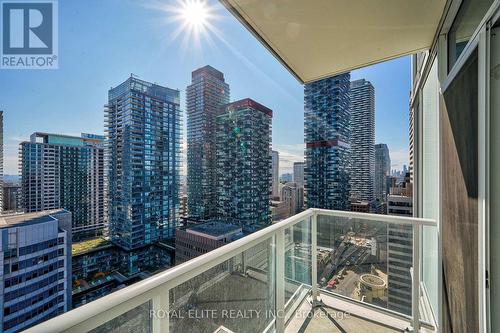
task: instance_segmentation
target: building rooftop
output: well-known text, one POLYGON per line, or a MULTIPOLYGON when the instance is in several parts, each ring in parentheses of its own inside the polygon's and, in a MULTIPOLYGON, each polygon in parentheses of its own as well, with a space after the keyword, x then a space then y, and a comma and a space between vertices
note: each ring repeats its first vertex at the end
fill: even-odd
POLYGON ((28 213, 15 213, 7 215, 2 215, 0 218, 0 228, 3 228, 15 225, 28 224, 48 222, 56 219, 50 215, 66 211, 63 209, 56 209, 54 210, 50 210, 38 212, 28 213))
POLYGON ((79 242, 72 244, 72 255, 74 256, 83 254, 97 249, 103 247, 107 246, 111 244, 110 241, 100 237, 92 239, 91 239, 79 242))
POLYGON ((245 98, 237 101, 232 102, 223 106, 220 110, 222 114, 227 112, 228 109, 233 109, 237 110, 242 109, 249 109, 249 108, 260 111, 269 116, 270 117, 272 117, 273 113, 273 111, 267 107, 249 98, 245 98))
POLYGON ((211 221, 190 227, 185 231, 195 233, 200 233, 216 237, 231 233, 241 232, 242 228, 236 225, 222 221, 211 221))
POLYGON ((224 80, 224 74, 210 65, 207 65, 203 67, 197 69, 192 72, 192 78, 194 78, 199 75, 200 75, 203 73, 207 73, 216 77, 221 80, 224 80))
MULTIPOLYGON (((30 137, 29 143, 41 143, 54 145, 71 146, 83 146, 91 144, 96 145, 103 144, 106 137, 96 134, 82 133, 81 136, 68 135, 55 133, 38 132, 34 132, 30 137)), ((21 143, 28 143, 28 141, 24 141, 21 143)))

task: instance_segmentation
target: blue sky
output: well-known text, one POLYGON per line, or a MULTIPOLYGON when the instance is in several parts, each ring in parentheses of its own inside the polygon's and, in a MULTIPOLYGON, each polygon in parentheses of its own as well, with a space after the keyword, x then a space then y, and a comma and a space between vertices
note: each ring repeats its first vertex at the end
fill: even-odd
MULTIPOLYGON (((173 35, 182 22, 172 20, 173 14, 160 9, 166 6, 179 7, 178 1, 84 0, 78 1, 59 1, 59 70, 0 70, 0 109, 4 111, 4 173, 17 175, 17 154, 19 142, 29 139, 31 133, 38 131, 78 135, 82 132, 103 134, 104 125, 103 107, 107 100, 107 89, 122 82, 132 73, 145 80, 181 90, 181 107, 184 111, 185 90, 190 81, 191 71, 209 63, 224 73, 231 90, 231 100, 249 97, 273 109, 273 149, 280 151, 281 172, 290 172, 291 162, 303 159, 303 88, 269 52, 216 1, 209 1, 215 17, 210 22, 218 31, 200 35, 198 43, 184 31, 173 39, 173 35)), ((352 72, 352 79, 364 78, 372 82, 376 91, 376 142, 388 143, 394 168, 401 169, 408 159, 408 101, 410 86, 410 59, 406 57, 352 72)))

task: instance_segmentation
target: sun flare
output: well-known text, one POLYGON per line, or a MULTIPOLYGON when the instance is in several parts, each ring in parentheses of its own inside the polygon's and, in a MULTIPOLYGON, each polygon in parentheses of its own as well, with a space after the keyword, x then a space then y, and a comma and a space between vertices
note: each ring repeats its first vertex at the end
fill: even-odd
POLYGON ((187 24, 197 28, 201 28, 205 26, 207 22, 209 16, 209 12, 207 7, 204 1, 198 0, 187 0, 183 2, 183 7, 181 13, 183 19, 187 24))

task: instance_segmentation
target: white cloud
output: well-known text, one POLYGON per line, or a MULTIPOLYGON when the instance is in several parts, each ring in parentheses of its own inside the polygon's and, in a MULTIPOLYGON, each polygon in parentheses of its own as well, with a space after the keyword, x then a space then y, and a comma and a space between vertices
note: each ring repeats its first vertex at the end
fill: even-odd
POLYGON ((293 173, 293 162, 302 162, 304 159, 304 143, 299 144, 273 144, 273 150, 278 151, 280 159, 280 175, 284 173, 293 173))
POLYGON ((403 165, 407 165, 408 167, 409 161, 409 153, 408 148, 400 148, 402 149, 395 150, 391 150, 389 151, 391 160, 391 169, 403 170, 403 165))

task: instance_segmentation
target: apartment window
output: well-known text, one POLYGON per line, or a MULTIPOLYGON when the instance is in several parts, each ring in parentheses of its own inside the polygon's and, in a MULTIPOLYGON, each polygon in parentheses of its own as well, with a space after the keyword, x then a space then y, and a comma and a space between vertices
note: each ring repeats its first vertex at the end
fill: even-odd
POLYGON ((448 33, 448 69, 449 72, 465 48, 472 35, 478 26, 493 2, 493 0, 463 0, 460 6, 460 8, 448 33))

